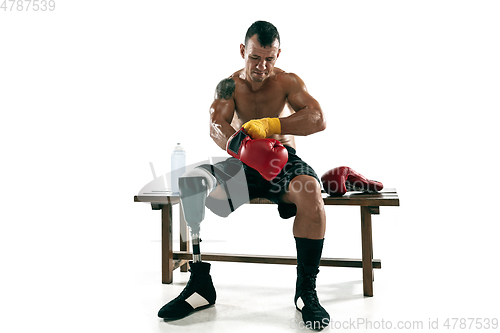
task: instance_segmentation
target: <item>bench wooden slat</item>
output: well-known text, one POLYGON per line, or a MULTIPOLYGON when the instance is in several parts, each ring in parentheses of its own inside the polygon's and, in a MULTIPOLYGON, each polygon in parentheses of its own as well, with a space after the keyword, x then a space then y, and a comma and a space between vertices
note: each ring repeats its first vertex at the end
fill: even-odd
POLYGON ((159 195, 147 193, 146 194, 142 194, 134 196, 134 202, 143 202, 147 203, 164 204, 175 204, 180 203, 180 200, 178 196, 160 195, 161 194, 157 194, 159 195))
MULTIPOLYGON (((385 189, 380 192, 374 193, 349 192, 343 196, 339 197, 332 197, 325 193, 322 194, 325 205, 345 205, 368 206, 399 206, 399 198, 396 191, 393 189, 385 189)), ((154 193, 142 193, 134 197, 134 202, 148 202, 158 204, 178 204, 180 201, 178 196, 173 196, 160 192, 154 193)), ((263 198, 255 198, 248 203, 253 204, 275 204, 267 199, 263 198)))
MULTIPOLYGON (((340 197, 332 197, 325 193, 322 194, 323 200, 325 205, 345 205, 368 206, 399 206, 399 197, 394 189, 388 189, 382 191, 378 193, 372 193, 350 192, 340 197)), ((248 203, 253 204, 275 204, 267 199, 263 198, 255 198, 248 203)))

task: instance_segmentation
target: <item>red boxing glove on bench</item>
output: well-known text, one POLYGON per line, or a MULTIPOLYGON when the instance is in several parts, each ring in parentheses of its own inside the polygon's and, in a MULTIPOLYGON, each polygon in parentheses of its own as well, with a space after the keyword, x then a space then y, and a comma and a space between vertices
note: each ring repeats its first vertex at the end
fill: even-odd
POLYGON ((227 143, 226 150, 230 155, 238 159, 248 166, 258 171, 262 176, 264 178, 269 181, 273 179, 277 176, 288 161, 288 151, 278 140, 266 138, 267 139, 251 139, 242 128, 230 137, 227 143))
POLYGON ((383 184, 377 181, 369 180, 349 167, 343 166, 328 170, 321 178, 325 191, 332 196, 342 196, 348 191, 360 191, 372 193, 383 189, 383 184))

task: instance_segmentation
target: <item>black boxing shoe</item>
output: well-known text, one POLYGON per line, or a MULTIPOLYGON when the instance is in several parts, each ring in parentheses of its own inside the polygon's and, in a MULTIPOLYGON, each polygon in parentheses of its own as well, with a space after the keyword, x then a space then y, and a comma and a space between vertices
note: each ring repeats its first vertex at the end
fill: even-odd
POLYGON ((165 305, 159 310, 158 317, 168 320, 182 319, 194 311, 203 309, 215 304, 216 298, 216 292, 211 277, 209 273, 210 269, 210 263, 200 262, 194 263, 189 261, 191 276, 186 286, 180 295, 165 305))
POLYGON ((316 278, 319 271, 318 267, 314 267, 302 265, 297 265, 297 276, 296 291, 294 300, 296 307, 302 314, 303 321, 306 327, 316 330, 321 330, 328 326, 330 322, 330 317, 326 310, 320 305, 316 290, 316 278))

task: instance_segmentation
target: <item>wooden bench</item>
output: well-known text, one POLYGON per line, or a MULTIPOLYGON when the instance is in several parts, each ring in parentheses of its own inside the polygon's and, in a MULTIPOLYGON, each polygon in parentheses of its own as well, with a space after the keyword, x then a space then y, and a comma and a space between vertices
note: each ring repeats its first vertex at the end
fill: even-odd
MULTIPOLYGON (((373 296, 373 269, 381 267, 381 261, 373 258, 372 233, 372 224, 371 215, 379 215, 379 206, 399 206, 399 199, 395 189, 385 189, 379 193, 373 194, 354 192, 349 192, 341 197, 331 197, 323 192, 323 199, 326 206, 337 205, 360 206, 361 218, 362 259, 330 258, 321 258, 320 266, 351 267, 363 268, 363 287, 365 296, 373 296)), ((149 190, 134 197, 134 202, 142 202, 151 203, 152 209, 161 211, 162 233, 162 283, 172 283, 174 270, 181 267, 181 271, 187 272, 189 260, 192 260, 189 237, 180 237, 180 251, 173 251, 172 232, 172 220, 173 206, 180 203, 179 196, 173 196, 170 192, 163 190, 149 190)), ((280 264, 296 265, 296 257, 280 256, 224 254, 208 253, 202 252, 203 261, 219 261, 253 263, 280 264)), ((180 234, 189 235, 188 228, 182 214, 182 209, 180 209, 180 234)), ((266 199, 253 199, 249 204, 274 204, 266 199)))

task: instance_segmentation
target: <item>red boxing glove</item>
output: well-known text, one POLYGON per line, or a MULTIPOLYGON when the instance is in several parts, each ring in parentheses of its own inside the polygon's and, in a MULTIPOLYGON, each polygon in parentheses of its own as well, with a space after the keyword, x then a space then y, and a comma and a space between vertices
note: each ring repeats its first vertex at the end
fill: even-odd
POLYGON ((288 151, 277 139, 251 139, 242 128, 230 137, 227 143, 226 150, 230 155, 238 159, 248 166, 258 171, 262 176, 264 178, 269 181, 273 179, 277 176, 288 161, 288 151))
POLYGON ((323 174, 321 178, 325 191, 332 196, 342 196, 348 191, 360 191, 373 193, 383 189, 383 184, 377 181, 369 180, 349 167, 342 166, 330 170, 323 174))

